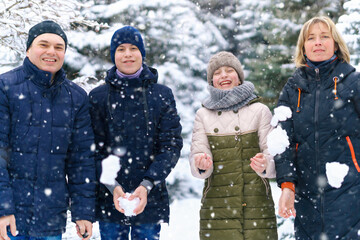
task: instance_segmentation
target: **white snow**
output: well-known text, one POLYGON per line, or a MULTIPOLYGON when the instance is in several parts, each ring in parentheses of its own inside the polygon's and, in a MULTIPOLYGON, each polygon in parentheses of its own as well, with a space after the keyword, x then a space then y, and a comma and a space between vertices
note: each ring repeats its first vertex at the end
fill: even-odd
POLYGON ((285 106, 280 106, 274 109, 274 116, 273 116, 271 121, 271 125, 275 127, 278 123, 280 121, 285 121, 287 119, 292 117, 292 112, 290 108, 285 106))
POLYGON ((50 196, 52 193, 52 189, 50 188, 45 188, 44 192, 46 196, 50 196))
POLYGON ((328 182, 332 187, 336 188, 340 188, 345 177, 348 174, 349 168, 350 167, 345 164, 342 164, 338 162, 334 162, 330 163, 326 163, 326 174, 328 181, 328 182))
POLYGON ((124 209, 125 212, 124 213, 125 216, 136 216, 135 212, 134 214, 134 209, 139 205, 140 201, 141 200, 137 197, 130 201, 129 198, 131 195, 131 193, 125 193, 125 196, 123 197, 118 198, 119 204, 122 209, 124 209))
POLYGON ((116 185, 116 183, 115 179, 117 176, 117 174, 121 167, 120 164, 120 160, 118 156, 113 155, 109 155, 108 157, 102 160, 102 171, 100 179, 100 182, 107 185, 116 185))
POLYGON ((274 114, 273 116, 270 124, 275 127, 268 135, 267 138, 267 144, 269 153, 273 156, 280 154, 286 150, 290 143, 289 142, 288 136, 286 131, 281 128, 281 126, 277 126, 279 122, 280 121, 284 121, 292 117, 292 112, 290 108, 285 106, 280 106, 274 109, 274 114))
POLYGON ((278 126, 270 132, 267 137, 267 144, 269 153, 273 156, 280 154, 286 150, 286 149, 289 145, 289 140, 286 131, 281 128, 281 126, 278 126))

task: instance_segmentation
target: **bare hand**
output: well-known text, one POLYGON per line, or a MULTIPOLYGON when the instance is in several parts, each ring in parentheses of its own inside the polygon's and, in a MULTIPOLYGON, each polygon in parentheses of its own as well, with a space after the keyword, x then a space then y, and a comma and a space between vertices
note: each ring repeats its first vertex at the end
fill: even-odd
POLYGON ((13 215, 10 215, 6 216, 0 217, 0 240, 10 240, 10 239, 7 234, 7 226, 10 226, 10 230, 12 235, 15 236, 17 235, 16 224, 15 216, 13 215))
POLYGON ((213 162, 210 156, 208 156, 205 152, 204 154, 200 154, 196 155, 194 159, 195 161, 195 167, 202 170, 207 170, 211 168, 213 164, 213 162))
POLYGON ((148 196, 147 189, 143 186, 139 186, 131 195, 129 198, 129 202, 130 201, 137 197, 140 199, 140 202, 138 206, 134 209, 134 213, 137 215, 143 212, 147 204, 147 194, 148 196))
POLYGON ((75 222, 77 223, 76 224, 77 234, 82 240, 89 240, 92 235, 92 223, 90 221, 84 220, 79 220, 75 222))
POLYGON ((295 195, 295 194, 292 190, 288 188, 284 188, 282 191, 282 193, 279 200, 279 215, 284 218, 288 218, 291 216, 297 217, 296 216, 296 211, 294 207, 295 195))
POLYGON ((119 200, 117 200, 121 197, 124 197, 125 195, 124 191, 123 191, 122 187, 119 186, 115 187, 115 188, 113 192, 113 200, 116 210, 117 210, 122 213, 124 214, 125 212, 125 210, 121 208, 119 204, 119 200))
POLYGON ((263 153, 257 153, 255 156, 250 159, 251 163, 250 164, 251 168, 256 172, 261 173, 265 171, 267 166, 267 161, 263 153))

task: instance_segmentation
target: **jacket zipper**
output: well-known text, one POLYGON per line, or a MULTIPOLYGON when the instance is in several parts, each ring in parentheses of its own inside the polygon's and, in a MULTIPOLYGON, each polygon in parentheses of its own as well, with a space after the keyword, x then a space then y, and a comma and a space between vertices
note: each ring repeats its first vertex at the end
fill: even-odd
POLYGON ((349 147, 351 154, 352 160, 358 172, 360 172, 360 168, 356 159, 355 152, 351 141, 349 136, 347 136, 346 139, 349 146, 349 147))
MULTIPOLYGON (((316 89, 315 110, 315 156, 318 174, 320 174, 321 166, 320 167, 319 152, 320 147, 319 144, 319 133, 318 129, 319 117, 320 97, 320 92, 321 82, 318 68, 315 69, 316 77, 316 89)), ((321 232, 324 232, 324 204, 323 187, 321 187, 320 190, 320 202, 321 222, 321 232)))

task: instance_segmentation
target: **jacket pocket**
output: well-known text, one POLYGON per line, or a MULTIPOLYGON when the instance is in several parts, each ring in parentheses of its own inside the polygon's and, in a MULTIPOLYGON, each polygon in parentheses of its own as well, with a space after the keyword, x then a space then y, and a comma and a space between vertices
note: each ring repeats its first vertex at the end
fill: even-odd
POLYGON ((352 160, 358 172, 360 172, 360 168, 356 159, 355 152, 351 141, 349 136, 346 137, 346 138, 351 154, 352 160))

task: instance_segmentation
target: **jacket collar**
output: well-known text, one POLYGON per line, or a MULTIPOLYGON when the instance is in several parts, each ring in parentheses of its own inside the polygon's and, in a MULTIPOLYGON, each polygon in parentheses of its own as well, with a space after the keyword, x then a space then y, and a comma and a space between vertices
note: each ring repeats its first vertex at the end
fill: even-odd
POLYGON ((125 88, 136 88, 144 86, 146 86, 152 83, 156 83, 158 79, 158 73, 156 69, 147 66, 147 65, 143 64, 143 70, 138 78, 131 78, 133 79, 125 78, 121 78, 116 72, 116 66, 114 66, 110 69, 108 70, 107 75, 105 81, 112 86, 116 88, 124 89, 125 88))
POLYGON ((55 75, 53 83, 52 83, 51 79, 52 75, 50 72, 41 70, 30 61, 28 57, 27 56, 24 60, 23 64, 25 71, 25 78, 29 79, 36 85, 40 87, 47 88, 49 88, 55 85, 58 85, 65 80, 65 71, 61 68, 55 75))
POLYGON ((316 69, 307 66, 305 67, 298 68, 293 75, 289 80, 289 84, 296 89, 300 88, 303 92, 310 92, 310 85, 314 83, 318 77, 325 88, 333 87, 336 78, 337 83, 341 82, 342 80, 352 72, 356 69, 349 64, 341 61, 342 60, 337 59, 332 62, 318 68, 318 75, 317 77, 316 69))

